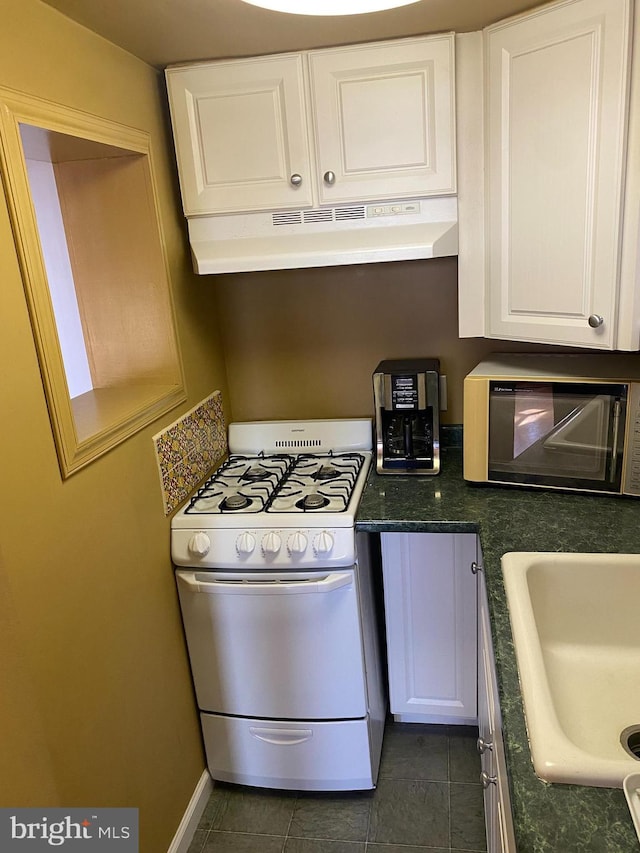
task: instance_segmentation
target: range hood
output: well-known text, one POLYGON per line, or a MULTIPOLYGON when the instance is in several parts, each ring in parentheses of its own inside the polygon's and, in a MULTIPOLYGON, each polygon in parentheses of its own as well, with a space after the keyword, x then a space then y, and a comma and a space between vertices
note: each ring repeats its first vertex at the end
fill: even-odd
POLYGON ((332 207, 220 216, 191 217, 187 222, 195 272, 199 274, 209 274, 341 265, 450 256, 458 254, 457 197, 451 196, 374 203, 348 204, 332 207))

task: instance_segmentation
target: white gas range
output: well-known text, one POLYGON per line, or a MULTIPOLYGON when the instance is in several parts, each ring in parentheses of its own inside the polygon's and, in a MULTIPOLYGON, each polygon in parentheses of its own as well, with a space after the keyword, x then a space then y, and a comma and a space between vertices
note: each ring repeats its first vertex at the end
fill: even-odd
POLYGON ((197 492, 172 521, 172 558, 176 565, 227 568, 248 567, 257 568, 326 567, 352 564, 355 558, 355 515, 371 462, 372 450, 372 425, 370 419, 236 423, 229 426, 229 458, 197 492))
POLYGON ((367 534, 355 534, 355 516, 372 458, 372 425, 369 419, 237 423, 229 425, 229 457, 172 520, 172 552, 183 619, 209 770, 214 779, 263 787, 309 790, 356 790, 376 787, 386 707, 379 651, 374 584, 367 534))

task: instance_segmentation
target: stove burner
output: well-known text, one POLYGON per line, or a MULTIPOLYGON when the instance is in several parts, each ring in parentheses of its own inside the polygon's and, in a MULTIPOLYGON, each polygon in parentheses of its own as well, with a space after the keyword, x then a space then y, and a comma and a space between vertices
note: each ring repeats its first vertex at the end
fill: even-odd
POLYGON ((314 480, 328 481, 337 478, 343 473, 331 465, 322 465, 312 476, 314 480))
POLYGON ((318 493, 311 493, 306 495, 300 500, 296 504, 297 507, 303 510, 313 510, 322 508, 330 503, 329 499, 318 493))
POLYGON ((245 481, 252 482, 258 482, 262 480, 266 479, 270 476, 270 472, 262 467, 255 467, 249 469, 242 475, 240 479, 245 481))
POLYGON ((244 509, 252 503, 251 499, 241 494, 234 494, 226 497, 220 504, 220 509, 224 511, 234 511, 244 509))

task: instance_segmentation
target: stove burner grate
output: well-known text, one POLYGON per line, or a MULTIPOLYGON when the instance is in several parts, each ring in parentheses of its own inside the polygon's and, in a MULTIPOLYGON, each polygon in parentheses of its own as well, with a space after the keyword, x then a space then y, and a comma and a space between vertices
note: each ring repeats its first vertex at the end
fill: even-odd
POLYGON ((361 453, 339 453, 329 452, 321 454, 306 453, 298 456, 258 453, 253 456, 238 454, 230 456, 192 498, 184 513, 191 514, 282 512, 317 512, 329 506, 329 511, 346 511, 364 459, 361 453))

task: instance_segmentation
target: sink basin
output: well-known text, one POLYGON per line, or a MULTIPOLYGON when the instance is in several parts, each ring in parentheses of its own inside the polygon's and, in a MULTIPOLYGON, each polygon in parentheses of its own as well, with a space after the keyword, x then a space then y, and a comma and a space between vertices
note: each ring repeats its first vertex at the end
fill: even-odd
POLYGON ((621 788, 626 775, 640 771, 640 555, 521 552, 503 555, 502 569, 516 653, 533 764, 538 777, 546 781, 621 788))

